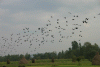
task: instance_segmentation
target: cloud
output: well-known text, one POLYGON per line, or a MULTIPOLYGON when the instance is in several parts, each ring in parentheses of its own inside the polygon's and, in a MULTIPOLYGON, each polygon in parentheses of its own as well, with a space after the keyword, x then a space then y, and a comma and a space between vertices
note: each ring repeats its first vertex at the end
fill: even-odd
POLYGON ((23 0, 2 0, 1 5, 9 5, 13 4, 14 6, 14 4, 22 1, 23 0))
MULTIPOLYGON (((39 3, 39 0, 36 3, 40 5, 37 5, 42 7, 38 8, 36 4, 35 5, 31 3, 27 0, 27 2, 22 0, 4 0, 2 3, 2 8, 0 8, 0 18, 1 16, 0 23, 0 29, 1 34, 0 36, 4 36, 9 38, 11 37, 9 36, 11 33, 15 33, 15 37, 17 38, 17 33, 22 33, 22 35, 25 35, 21 32, 23 32, 23 28, 28 27, 30 28, 30 34, 36 30, 37 32, 38 27, 46 27, 46 25, 47 23, 51 23, 52 25, 47 27, 48 28, 47 30, 51 29, 53 31, 49 33, 55 35, 55 43, 48 42, 41 46, 42 47, 38 50, 37 48, 37 52, 44 52, 48 49, 49 49, 48 52, 52 50, 50 49, 60 51, 63 49, 65 50, 71 46, 71 41, 74 40, 78 41, 78 39, 82 39, 81 40, 82 45, 85 41, 95 42, 99 44, 99 40, 100 34, 99 36, 99 31, 98 31, 100 27, 99 28, 100 16, 96 15, 98 14, 100 10, 98 4, 97 6, 97 1, 91 0, 55 0, 52 2, 49 0, 45 2, 39 3), (67 38, 62 38, 62 41, 64 42, 60 43, 58 42, 61 37, 60 37, 58 33, 59 31, 61 30, 61 32, 63 36, 67 36, 66 37, 71 35, 73 31, 71 29, 75 27, 71 25, 75 23, 82 25, 79 29, 74 31, 75 33, 72 38, 70 36, 67 40, 67 38), (63 31, 61 29, 60 30, 59 30, 55 29, 55 26, 60 26, 58 25, 57 24, 57 19, 59 19, 59 23, 61 27, 66 29, 67 30, 63 31), (53 4, 55 6, 54 9, 47 9, 48 7, 46 6, 49 2, 53 4), (82 21, 86 19, 84 18, 89 18, 88 22, 87 24, 83 24, 82 21), (81 38, 79 36, 79 31, 82 30, 82 33, 80 33, 84 36, 81 38), (66 22, 65 24, 66 19, 68 22, 68 27, 66 27, 66 22), (77 15, 80 16, 77 18, 72 16, 77 15), (17 4, 20 4, 20 8, 19 10, 19 5, 17 4), (67 13, 69 12, 73 13, 71 14, 67 13), (73 22, 72 19, 75 18, 75 19, 73 22), (48 22, 49 19, 52 22, 48 22), (51 16, 53 16, 52 20, 51 17, 51 16), (64 17, 67 17, 65 20, 64 17), (94 16, 96 17, 94 20, 94 16), (10 5, 11 7, 7 6, 10 5), (44 4, 45 4, 45 6, 43 6, 44 4), (5 30, 8 29, 8 31, 5 30), (46 47, 46 49, 43 48, 46 47), (34 5, 34 9, 33 7, 34 5), (66 43, 67 41, 67 45, 66 43), (21 4, 22 3, 24 4, 21 4), (8 9, 5 9, 6 8, 8 9), (31 9, 28 9, 29 8, 31 9), (41 9, 42 8, 44 9, 41 9), (6 36, 5 35, 6 33, 6 36), (52 44, 54 45, 51 45, 52 44)), ((35 45, 31 46, 34 47, 38 47, 38 43, 34 42, 35 45)), ((46 38, 49 42, 52 38, 50 37, 52 36, 46 38)), ((27 47, 29 43, 26 43, 22 42, 25 44, 24 47, 26 46, 27 47)), ((41 34, 39 31, 40 37, 41 35, 40 39, 42 38, 41 34)), ((49 4, 50 5, 49 7, 51 8, 53 7, 49 4)), ((30 51, 31 49, 31 48, 29 49, 30 51)), ((18 46, 17 48, 19 48, 18 46)), ((26 49, 28 50, 28 48, 26 49)), ((36 34, 37 36, 37 33, 36 34)), ((21 51, 21 48, 20 49, 21 51)))
POLYGON ((34 23, 38 24, 38 23, 42 24, 40 23, 46 23, 43 21, 48 21, 48 19, 49 19, 51 15, 55 15, 55 13, 42 11, 22 11, 22 12, 11 14, 11 16, 9 17, 11 17, 13 22, 19 22, 19 24, 24 23, 30 24, 30 23, 34 24, 34 23))
POLYGON ((0 8, 0 16, 4 16, 8 14, 7 13, 9 12, 9 9, 4 9, 0 8))
POLYGON ((71 4, 80 3, 88 3, 98 1, 96 0, 56 0, 59 2, 66 4, 67 3, 71 3, 69 4, 73 3, 71 4))
POLYGON ((79 12, 85 12, 86 11, 94 8, 98 6, 98 0, 57 0, 57 3, 59 3, 60 6, 59 7, 65 7, 67 11, 69 9, 71 11, 74 13, 78 12, 79 13, 79 12), (67 8, 68 8, 68 9, 67 8))

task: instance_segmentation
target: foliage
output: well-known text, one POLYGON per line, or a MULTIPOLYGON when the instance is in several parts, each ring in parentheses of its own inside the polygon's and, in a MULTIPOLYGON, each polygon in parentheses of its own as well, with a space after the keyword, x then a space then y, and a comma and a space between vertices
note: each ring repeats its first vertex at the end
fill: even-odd
MULTIPOLYGON (((100 49, 98 45, 96 43, 93 45, 89 42, 85 42, 82 46, 81 43, 79 43, 76 41, 72 41, 71 45, 72 43, 72 47, 69 47, 69 49, 64 51, 62 50, 63 51, 56 53, 58 52, 52 51, 54 52, 49 52, 43 53, 33 54, 34 58, 37 59, 52 59, 53 56, 55 59, 73 59, 73 55, 74 56, 78 57, 81 56, 81 59, 89 59, 87 60, 92 61, 93 57, 94 57, 96 52, 99 52, 100 54, 100 49)), ((5 56, 0 56, 0 61, 3 62, 1 61, 6 61, 8 59, 11 61, 18 61, 25 55, 20 54, 22 55, 9 55, 9 54, 5 56)), ((31 59, 32 61, 31 56, 31 55, 27 53, 26 52, 25 57, 28 61, 29 60, 31 59)))
POLYGON ((30 59, 30 54, 26 53, 25 56, 26 59, 30 59))
MULTIPOLYGON (((5 56, 0 56, 0 62, 7 61, 8 58, 10 61, 18 61, 22 59, 24 55, 20 54, 22 55, 9 55, 9 54, 5 56)), ((26 54, 25 56, 28 61, 31 57, 30 56, 30 55, 31 54, 26 54), (27 55, 27 56, 26 57, 26 55, 27 55)))
POLYGON ((74 50, 78 48, 78 43, 76 41, 72 41, 72 50, 74 50))
POLYGON ((79 63, 81 59, 81 58, 82 57, 77 57, 76 61, 77 60, 79 63))

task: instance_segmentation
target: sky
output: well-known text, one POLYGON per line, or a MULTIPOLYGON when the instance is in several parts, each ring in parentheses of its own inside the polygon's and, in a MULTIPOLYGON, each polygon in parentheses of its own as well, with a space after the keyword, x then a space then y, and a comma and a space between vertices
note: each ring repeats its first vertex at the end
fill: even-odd
POLYGON ((27 53, 31 54, 40 53, 51 52, 55 51, 58 52, 64 50, 68 50, 69 47, 71 47, 71 42, 75 40, 76 41, 79 43, 84 44, 84 42, 89 42, 92 44, 97 43, 100 47, 100 34, 99 36, 100 30, 99 32, 100 26, 100 14, 99 16, 100 10, 100 0, 0 0, 0 56, 11 54, 23 54, 27 53), (86 20, 87 22, 88 23, 84 23, 82 22, 86 20), (41 30, 43 27, 44 31, 42 33, 41 30), (74 24, 79 24, 77 25, 72 25, 74 24), (74 28, 78 27, 78 29, 76 29, 74 28), (86 19, 87 17, 88 19, 87 21, 86 19), (28 39, 28 41, 24 41, 28 39), (65 16, 66 18, 66 19, 64 18, 65 16), (74 29, 75 29, 76 30, 71 30, 74 29), (74 34, 71 33, 74 32, 74 34), (39 29, 40 27, 40 31, 39 29), (64 29, 66 30, 63 30, 64 29), (25 32, 27 33, 24 33, 25 32), (23 37, 24 36, 26 37, 23 37))

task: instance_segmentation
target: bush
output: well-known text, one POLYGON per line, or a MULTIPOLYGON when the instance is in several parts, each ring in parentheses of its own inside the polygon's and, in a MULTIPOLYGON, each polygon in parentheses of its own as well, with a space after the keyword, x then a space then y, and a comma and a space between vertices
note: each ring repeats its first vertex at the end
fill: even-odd
POLYGON ((52 58, 52 62, 54 63, 54 58, 52 58))
POLYGON ((7 63, 8 64, 10 64, 10 60, 8 58, 7 63))
POLYGON ((80 62, 81 58, 79 57, 78 56, 76 60, 79 62, 80 62))
POLYGON ((2 66, 5 67, 7 66, 2 66))
POLYGON ((77 57, 76 61, 77 60, 79 64, 80 66, 81 64, 80 63, 81 57, 77 57))
POLYGON ((79 63, 81 59, 81 58, 82 57, 77 57, 76 61, 77 60, 79 63))
POLYGON ((35 63, 35 59, 33 57, 32 62, 33 63, 35 63))

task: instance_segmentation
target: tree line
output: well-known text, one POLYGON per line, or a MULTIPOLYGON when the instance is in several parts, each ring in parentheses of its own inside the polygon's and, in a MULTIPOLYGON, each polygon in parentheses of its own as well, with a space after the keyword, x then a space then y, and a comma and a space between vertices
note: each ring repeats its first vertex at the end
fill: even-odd
MULTIPOLYGON (((90 60, 91 61, 95 55, 97 53, 95 52, 100 52, 100 48, 99 47, 96 43, 92 45, 90 42, 85 42, 82 47, 81 43, 76 42, 78 41, 73 41, 71 42, 72 46, 72 47, 65 51, 62 50, 62 51, 58 53, 54 51, 55 52, 47 52, 43 53, 33 54, 34 58, 37 59, 52 59, 52 57, 55 59, 72 59, 74 57, 79 57, 90 60)), ((8 59, 11 61, 18 61, 25 55, 20 54, 22 55, 9 55, 9 54, 6 56, 2 56, 4 57, 0 56, 0 61, 6 61, 8 59)), ((27 60, 32 59, 31 55, 27 53, 26 52, 25 57, 27 60)))
POLYGON ((47 52, 43 54, 34 54, 34 58, 39 59, 51 59, 53 57, 56 59, 70 59, 74 57, 79 57, 79 56, 83 58, 88 59, 91 61, 94 56, 95 56, 96 52, 100 52, 100 48, 99 47, 96 43, 92 45, 90 42, 85 42, 83 46, 82 47, 81 43, 79 43, 76 41, 72 41, 71 44, 72 44, 72 48, 69 48, 69 50, 63 51, 63 50, 57 54, 56 52, 47 52))
POLYGON ((9 54, 5 56, 0 56, 0 62, 7 61, 9 59, 11 61, 18 61, 22 59, 23 57, 24 56, 27 60, 32 59, 30 55, 31 54, 26 53, 25 55, 19 54, 21 55, 9 55, 9 54))

